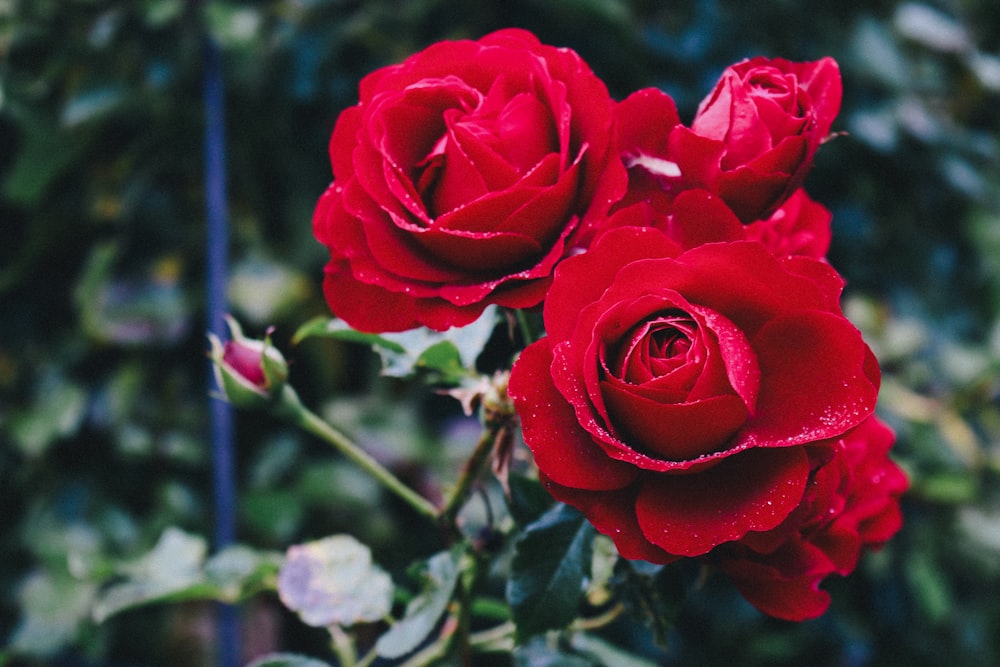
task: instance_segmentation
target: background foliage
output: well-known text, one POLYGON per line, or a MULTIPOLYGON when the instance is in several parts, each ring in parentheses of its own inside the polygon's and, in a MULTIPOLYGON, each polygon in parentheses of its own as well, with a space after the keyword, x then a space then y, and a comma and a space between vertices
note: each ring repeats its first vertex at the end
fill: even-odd
MULTIPOLYGON (((764 619, 721 582, 711 580, 680 609, 667 651, 651 645, 647 629, 624 623, 611 627, 608 637, 662 664, 743 665, 984 665, 1000 661, 1000 503, 1000 41, 1000 23, 991 0, 791 2, 604 0, 258 0, 0 0, 0 564, 0 660, 15 665, 210 665, 210 609, 196 604, 156 606, 95 624, 89 613, 99 585, 130 559, 147 552, 167 527, 211 535, 203 293, 202 47, 207 34, 223 47, 227 80, 229 182, 234 262, 229 289, 233 311, 255 334, 274 323, 279 348, 303 321, 326 311, 318 288, 325 251, 310 237, 311 206, 331 178, 325 149, 337 112, 355 102, 358 78, 440 39, 472 37, 509 25, 530 28, 545 42, 577 49, 619 99, 640 86, 659 86, 674 96, 686 120, 725 66, 757 53, 804 61, 831 54, 841 63, 847 97, 835 127, 846 134, 825 145, 806 187, 835 213, 832 261, 850 281, 845 306, 877 352, 885 370, 880 412, 899 432, 896 456, 912 476, 903 532, 847 580, 832 582, 833 607, 822 619, 796 625, 764 619)), ((399 578, 410 561, 439 549, 434 535, 414 534, 408 512, 315 442, 264 417, 239 415, 240 541, 277 551, 294 542, 347 531, 373 548, 375 560, 399 578)), ((407 480, 432 497, 476 441, 477 426, 462 418, 458 404, 418 383, 374 378, 379 361, 362 346, 314 338, 293 349, 292 377, 301 394, 407 480)), ((244 605, 248 653, 288 648, 323 656, 323 633, 303 630, 267 595, 244 605)), ((518 658, 524 665, 546 664, 545 652, 530 647, 518 658)))

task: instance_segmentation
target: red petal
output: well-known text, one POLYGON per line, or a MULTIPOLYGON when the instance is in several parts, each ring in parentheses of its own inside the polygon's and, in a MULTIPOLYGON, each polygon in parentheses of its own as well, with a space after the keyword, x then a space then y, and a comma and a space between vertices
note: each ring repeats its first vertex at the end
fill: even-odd
POLYGON ((543 485, 556 499, 574 506, 583 512, 596 529, 613 540, 620 554, 627 559, 642 560, 654 563, 664 564, 675 561, 678 557, 664 551, 647 540, 639 527, 635 513, 635 486, 616 491, 585 491, 561 486, 540 474, 543 485))
POLYGON ((745 421, 748 413, 742 399, 732 394, 717 396, 690 403, 664 403, 648 399, 619 386, 605 382, 602 387, 614 430, 622 439, 653 456, 674 461, 690 460, 726 447, 731 437, 745 421))
POLYGON ((570 337, 574 329, 581 310, 588 304, 597 300, 620 268, 637 259, 653 257, 668 257, 676 255, 679 251, 678 247, 660 231, 646 228, 624 227, 610 230, 599 238, 588 252, 564 260, 556 269, 557 278, 546 300, 545 325, 547 333, 555 341, 565 340, 570 337))
POLYGON ((773 617, 791 621, 801 621, 818 617, 826 611, 830 602, 830 595, 818 587, 822 579, 832 573, 831 565, 821 550, 807 543, 796 543, 792 553, 786 554, 784 560, 796 562, 795 572, 783 572, 781 567, 773 563, 743 559, 725 560, 722 566, 727 575, 731 577, 743 596, 759 610, 773 617))
POLYGON ((742 240, 745 235, 743 225, 733 212, 722 199, 705 190, 698 189, 681 192, 673 201, 665 229, 670 237, 684 248, 689 249, 706 243, 742 240))
POLYGON ((764 447, 796 445, 838 436, 865 420, 874 410, 878 388, 877 381, 873 383, 868 366, 870 351, 857 330, 847 319, 835 314, 813 311, 792 314, 774 319, 764 327, 752 342, 761 370, 761 384, 757 411, 737 440, 764 447))
POLYGON ((552 355, 547 338, 534 343, 523 351, 513 367, 508 386, 508 393, 513 399, 521 420, 524 440, 533 453, 540 470, 561 485, 582 489, 599 490, 619 489, 629 484, 638 474, 638 470, 632 466, 609 458, 577 421, 573 408, 566 402, 553 385, 550 373, 552 355))
POLYGON ((801 500, 809 474, 809 460, 803 448, 755 449, 730 456, 709 469, 690 474, 650 475, 644 477, 636 504, 637 518, 647 539, 670 553, 687 556, 698 556, 706 553, 719 544, 739 539, 750 531, 770 530, 780 524, 801 500))
POLYGON ((648 88, 634 92, 616 106, 615 113, 618 122, 619 150, 623 155, 630 156, 640 154, 663 159, 667 159, 668 149, 668 138, 671 131, 680 121, 675 104, 671 97, 658 88, 648 88))

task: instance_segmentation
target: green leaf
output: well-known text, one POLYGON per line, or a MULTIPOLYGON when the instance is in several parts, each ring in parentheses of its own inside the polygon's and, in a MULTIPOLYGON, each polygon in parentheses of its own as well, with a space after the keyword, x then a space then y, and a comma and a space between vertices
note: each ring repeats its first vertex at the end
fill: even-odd
POLYGON ((539 636, 531 639, 523 644, 516 647, 513 653, 513 667, 599 667, 599 665, 581 656, 571 654, 554 642, 547 641, 544 637, 539 636))
POLYGON ((261 657, 248 664, 247 667, 330 667, 327 663, 302 655, 285 653, 273 653, 261 657))
POLYGON ((400 344, 392 341, 380 335, 360 332, 353 329, 342 320, 320 316, 308 321, 300 326, 292 338, 292 343, 297 344, 307 338, 313 337, 328 338, 370 345, 374 348, 383 348, 398 354, 404 354, 407 350, 400 344))
POLYGON ((283 555, 272 552, 259 552, 241 545, 232 545, 206 560, 208 547, 205 539, 172 527, 164 531, 157 543, 150 552, 136 560, 120 567, 125 579, 105 589, 95 602, 92 612, 98 623, 119 612, 152 603, 188 600, 211 600, 234 602, 260 591, 274 588, 276 575, 283 555))
POLYGON ((146 23, 151 26, 157 28, 162 27, 178 19, 182 14, 185 6, 183 0, 146 0, 144 4, 144 18, 146 23))
POLYGON ((63 126, 70 127, 94 120, 117 107, 126 96, 126 90, 120 86, 109 85, 84 90, 77 93, 69 100, 63 109, 60 120, 63 126))
POLYGON ((264 19, 261 11, 257 8, 241 6, 237 3, 218 0, 207 3, 205 7, 205 17, 207 26, 212 36, 226 49, 250 47, 255 41, 260 39, 264 19))
POLYGON ((43 378, 39 386, 31 408, 14 414, 10 430, 14 441, 25 456, 32 458, 41 457, 56 440, 75 434, 84 418, 87 405, 87 395, 85 390, 76 383, 58 374, 54 373, 43 378))
POLYGON ((669 632, 680 611, 687 593, 687 582, 680 564, 669 566, 656 565, 640 561, 629 561, 620 558, 618 562, 622 574, 621 589, 631 609, 643 618, 651 627, 654 639, 661 647, 666 647, 669 632))
POLYGON ((388 659, 397 659, 415 650, 433 630, 450 602, 461 571, 461 563, 465 549, 464 545, 457 545, 449 551, 436 554, 427 561, 424 579, 424 592, 413 599, 408 603, 404 617, 377 640, 375 648, 378 655, 388 659))
POLYGON ((204 579, 215 591, 215 598, 225 601, 234 602, 264 590, 276 589, 277 576, 283 561, 283 555, 276 552, 261 552, 244 545, 231 545, 210 558, 204 566, 204 579))
POLYGON ((377 335, 355 331, 341 320, 320 317, 311 320, 298 329, 292 340, 297 343, 308 337, 326 337, 369 345, 380 355, 383 365, 382 374, 391 377, 407 377, 419 371, 429 372, 438 375, 436 379, 449 384, 456 384, 471 372, 479 355, 492 334, 497 321, 496 308, 491 306, 474 322, 463 327, 455 327, 443 332, 434 331, 426 328, 417 328, 402 332, 377 335))
POLYGON ((514 473, 511 473, 508 478, 510 497, 508 501, 508 508, 515 521, 521 526, 525 526, 537 520, 553 503, 553 499, 537 479, 514 473))
POLYGON ((19 605, 23 612, 22 620, 10 639, 10 647, 18 652, 40 655, 53 654, 76 639, 82 623, 86 620, 98 586, 90 582, 82 582, 64 574, 60 575, 41 570, 23 580, 17 595, 19 605))
POLYGON ((188 534, 176 528, 172 527, 165 530, 152 551, 122 569, 129 575, 128 579, 105 590, 93 608, 96 621, 101 622, 114 614, 126 609, 157 601, 169 599, 174 595, 198 586, 201 582, 201 569, 207 553, 207 542, 201 537, 188 534))
POLYGON ((507 587, 507 597, 512 609, 519 640, 547 630, 562 628, 569 624, 577 615, 591 566, 594 529, 579 511, 564 504, 558 504, 529 526, 516 542, 510 577, 507 587))
POLYGON ((79 163, 79 159, 89 142, 89 136, 62 130, 54 131, 52 127, 42 123, 30 122, 21 126, 25 131, 20 152, 7 174, 2 186, 2 197, 25 208, 37 206, 51 186, 75 164, 79 163))
POLYGON ((570 646, 580 654, 587 656, 599 665, 613 665, 617 667, 656 667, 656 663, 632 654, 596 636, 586 633, 580 632, 574 634, 570 640, 570 646))

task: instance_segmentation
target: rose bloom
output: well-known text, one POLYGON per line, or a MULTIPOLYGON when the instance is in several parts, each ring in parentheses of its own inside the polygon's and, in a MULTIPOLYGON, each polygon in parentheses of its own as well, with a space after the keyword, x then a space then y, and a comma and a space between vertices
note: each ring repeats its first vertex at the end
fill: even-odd
POLYGON ((759 57, 728 67, 711 93, 701 103, 690 128, 680 122, 673 99, 658 89, 639 90, 617 105, 620 151, 629 171, 631 198, 672 200, 680 191, 695 188, 704 189, 721 197, 744 224, 769 217, 804 181, 820 144, 828 135, 841 103, 842 89, 838 65, 832 58, 802 63, 759 57))
POLYGON ((845 575, 854 570, 863 549, 878 549, 901 528, 902 522, 899 499, 909 485, 904 473, 887 456, 894 439, 893 431, 873 415, 840 438, 812 447, 810 453, 817 462, 802 502, 779 527, 767 533, 750 533, 737 543, 720 548, 716 560, 750 602, 770 615, 790 620, 801 620, 818 616, 828 608, 830 595, 819 588, 821 581, 832 574, 845 575))
POLYGON ((683 191, 661 210, 657 208, 657 200, 622 203, 595 232, 599 234, 613 227, 626 226, 654 227, 664 232, 683 249, 690 249, 706 243, 756 240, 778 256, 802 255, 819 259, 824 258, 830 246, 832 214, 827 208, 810 198, 801 187, 768 218, 744 225, 719 197, 705 190, 696 189, 683 191))
POLYGON ((780 526, 803 501, 815 464, 808 445, 839 437, 865 420, 874 411, 880 376, 877 362, 855 327, 843 316, 838 303, 844 282, 828 264, 805 256, 778 258, 758 242, 709 243, 684 251, 658 229, 624 226, 606 231, 587 252, 561 262, 543 309, 547 336, 525 348, 513 367, 508 388, 521 419, 524 439, 533 453, 544 485, 557 499, 579 508, 598 529, 612 538, 623 557, 666 563, 681 557, 700 557, 721 545, 780 526))
POLYGON ((604 85, 574 51, 543 45, 529 32, 508 28, 475 41, 440 42, 398 64, 377 70, 361 81, 359 102, 339 116, 329 144, 334 180, 318 202, 313 219, 314 235, 331 251, 323 288, 332 311, 356 329, 375 332, 403 330, 423 325, 439 330, 471 323, 490 303, 518 309, 538 305, 546 293, 554 266, 571 251, 587 219, 604 216, 611 201, 623 193, 627 177, 612 144, 613 103, 604 85))

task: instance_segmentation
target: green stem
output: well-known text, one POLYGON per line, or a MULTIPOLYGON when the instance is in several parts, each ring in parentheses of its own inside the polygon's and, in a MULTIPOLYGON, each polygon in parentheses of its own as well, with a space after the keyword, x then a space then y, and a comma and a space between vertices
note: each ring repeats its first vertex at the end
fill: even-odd
POLYGON ((483 467, 488 461, 498 434, 507 425, 487 426, 482 433, 470 458, 466 463, 455 489, 437 518, 441 525, 450 528, 461 508, 474 488, 474 484, 482 472, 483 467))
POLYGON ((524 309, 515 309, 515 316, 524 339, 524 343, 526 346, 534 342, 534 337, 531 328, 529 321, 528 323, 527 315, 524 309))
POLYGON ((386 489, 390 491, 419 513, 432 520, 437 520, 439 516, 438 508, 407 486, 397 477, 346 436, 304 406, 291 388, 286 386, 277 410, 284 418, 327 442, 383 485, 386 489))
POLYGON ((516 629, 515 624, 511 621, 507 621, 495 627, 470 634, 470 646, 478 652, 486 652, 496 650, 504 650, 509 651, 514 649, 514 636, 516 629))
POLYGON ((357 659, 352 639, 348 636, 340 626, 336 625, 332 625, 329 629, 332 639, 332 648, 339 661, 343 667, 356 667, 357 663, 357 659))

